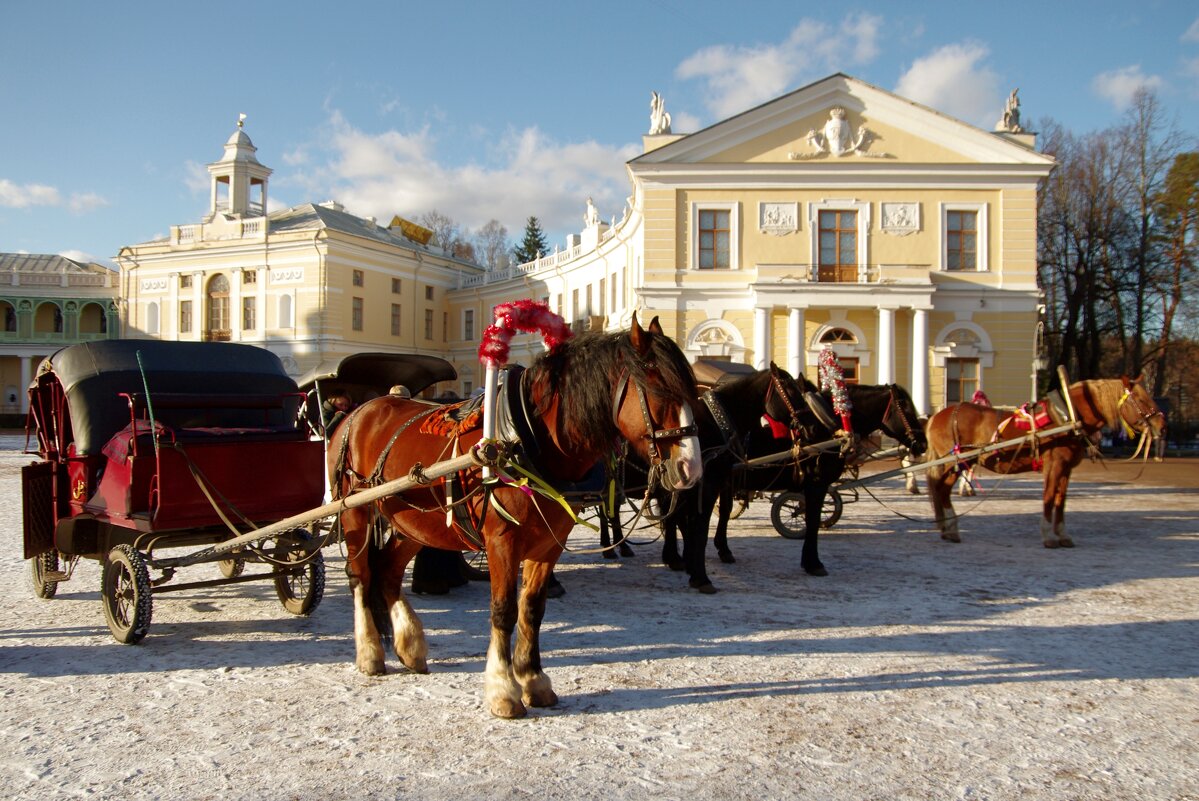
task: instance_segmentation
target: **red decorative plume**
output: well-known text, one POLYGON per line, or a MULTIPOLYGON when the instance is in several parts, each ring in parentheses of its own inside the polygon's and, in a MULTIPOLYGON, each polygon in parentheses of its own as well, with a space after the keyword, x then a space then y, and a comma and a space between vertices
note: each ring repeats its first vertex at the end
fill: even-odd
POLYGON ((549 349, 573 336, 573 332, 560 316, 550 310, 546 302, 525 299, 497 305, 495 309, 495 321, 485 329, 478 351, 479 359, 484 365, 500 367, 508 363, 510 337, 519 331, 540 333, 549 349))
POLYGON ((826 347, 820 352, 818 364, 821 391, 829 391, 832 399, 834 410, 840 417, 842 422, 842 428, 847 432, 852 432, 852 426, 850 416, 852 409, 852 403, 848 395, 843 372, 835 353, 831 348, 826 347))

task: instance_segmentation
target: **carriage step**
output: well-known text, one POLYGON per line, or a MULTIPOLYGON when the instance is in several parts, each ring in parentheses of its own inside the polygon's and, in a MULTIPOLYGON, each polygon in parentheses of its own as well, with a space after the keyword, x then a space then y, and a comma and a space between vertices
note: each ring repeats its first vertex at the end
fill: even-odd
POLYGON ((41 577, 44 582, 59 582, 66 581, 69 577, 69 573, 59 570, 49 570, 42 573, 41 577))

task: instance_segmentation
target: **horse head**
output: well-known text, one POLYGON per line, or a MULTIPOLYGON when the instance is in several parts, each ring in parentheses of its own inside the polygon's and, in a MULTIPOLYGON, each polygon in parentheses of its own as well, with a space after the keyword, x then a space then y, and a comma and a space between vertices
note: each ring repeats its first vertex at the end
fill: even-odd
POLYGON ((787 422, 794 440, 809 442, 826 439, 838 426, 830 407, 827 408, 819 394, 818 387, 802 375, 794 377, 787 371, 770 362, 770 386, 765 401, 765 412, 768 419, 787 422), (822 413, 828 419, 821 419, 822 413))
POLYGON ((662 489, 674 492, 695 486, 702 474, 702 455, 692 405, 698 402, 694 376, 685 357, 675 342, 666 336, 655 316, 646 329, 641 327, 634 312, 627 338, 631 351, 623 363, 613 406, 613 420, 635 454, 649 465, 651 485, 656 482, 662 489))
POLYGON ((927 449, 927 437, 918 412, 907 390, 901 386, 893 383, 888 385, 889 399, 888 405, 882 419, 882 428, 889 435, 910 451, 913 456, 922 456, 927 449))
POLYGON ((1166 432, 1166 419, 1164 414, 1144 387, 1141 376, 1131 380, 1128 376, 1122 376, 1123 393, 1118 406, 1118 412, 1124 425, 1138 434, 1147 433, 1155 440, 1163 438, 1166 432))

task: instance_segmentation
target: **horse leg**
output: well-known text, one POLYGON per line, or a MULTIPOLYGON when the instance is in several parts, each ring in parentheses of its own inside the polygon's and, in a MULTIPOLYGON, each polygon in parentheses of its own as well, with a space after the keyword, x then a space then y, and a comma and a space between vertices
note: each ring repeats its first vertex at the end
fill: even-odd
POLYGON ((385 674, 385 651, 372 609, 371 597, 370 510, 365 507, 342 511, 340 521, 346 545, 347 557, 346 567, 353 604, 354 637, 356 656, 355 663, 358 670, 368 676, 385 674))
POLYGON ((677 536, 677 523, 674 515, 662 522, 663 539, 662 558, 663 563, 672 570, 678 571, 683 570, 685 566, 683 558, 679 554, 677 536))
POLYGON ((552 688, 551 681, 542 670, 539 641, 539 633, 545 610, 547 583, 553 567, 553 562, 541 562, 525 561, 523 565, 523 587, 520 595, 516 645, 513 660, 513 674, 522 689, 523 704, 534 707, 550 707, 559 701, 552 688))
POLYGON ((375 581, 381 583, 383 601, 388 612, 393 633, 393 646, 395 654, 408 669, 416 673, 428 673, 427 658, 428 649, 423 626, 403 592, 403 579, 407 565, 421 549, 421 544, 414 541, 393 536, 386 547, 383 555, 386 559, 382 575, 375 576, 375 581))
POLYGON ((682 532, 684 561, 689 577, 689 586, 703 594, 715 594, 717 590, 706 572, 706 550, 711 509, 704 510, 694 508, 694 500, 689 498, 687 507, 675 513, 679 516, 678 525, 682 532))
POLYGON ((613 540, 619 543, 618 548, 620 555, 624 557, 633 557, 635 553, 625 538, 623 530, 623 525, 620 519, 619 508, 610 520, 613 540))
POLYGON ((969 465, 960 478, 960 482, 958 485, 958 491, 959 497, 973 497, 977 494, 974 485, 974 465, 969 465))
MULTIPOLYGON (((914 471, 906 474, 905 479, 905 488, 909 494, 918 495, 920 494, 916 472, 914 471)), ((906 468, 913 466, 916 461, 909 455, 902 458, 901 463, 901 467, 906 468)))
POLYGON ((1044 469, 1043 514, 1041 521, 1041 533, 1045 548, 1073 547, 1073 541, 1064 532, 1064 509, 1066 492, 1069 476, 1067 470, 1061 461, 1055 458, 1046 458, 1044 469))
POLYGON ((521 687, 514 679, 511 654, 511 642, 518 615, 517 579, 518 567, 512 543, 513 533, 496 534, 486 538, 491 588, 491 633, 484 679, 484 697, 489 710, 494 716, 504 718, 518 718, 527 715, 527 710, 521 699, 521 687))
POLYGON ((818 554, 818 534, 822 516, 822 509, 828 487, 822 484, 810 483, 804 487, 805 505, 804 515, 805 525, 805 534, 801 554, 801 566, 810 576, 827 576, 828 572, 820 560, 818 554))
MULTIPOLYGON (((958 475, 952 466, 942 465, 927 470, 927 484, 937 526, 943 540, 960 543, 960 536, 957 517, 952 502, 952 489, 958 475)), ((930 459, 935 458, 930 450, 930 459)))
POLYGON ((725 485, 720 492, 718 502, 718 515, 716 531, 713 542, 722 563, 731 564, 736 562, 727 541, 727 531, 732 512, 733 498, 731 487, 725 485))
POLYGON ((600 541, 603 557, 609 559, 614 559, 618 558, 618 554, 615 548, 612 547, 612 543, 617 537, 610 535, 610 520, 602 503, 601 503, 598 514, 600 527, 600 541))

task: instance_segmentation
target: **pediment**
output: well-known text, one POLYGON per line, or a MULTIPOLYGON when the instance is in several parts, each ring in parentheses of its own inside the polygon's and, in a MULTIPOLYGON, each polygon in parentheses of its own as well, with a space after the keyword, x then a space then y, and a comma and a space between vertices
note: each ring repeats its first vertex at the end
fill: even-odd
POLYGON ((976 127, 853 78, 839 74, 800 89, 640 156, 631 165, 668 165, 771 164, 839 166, 843 164, 893 166, 901 164, 997 164, 1051 166, 1054 160, 1010 139, 976 127))

